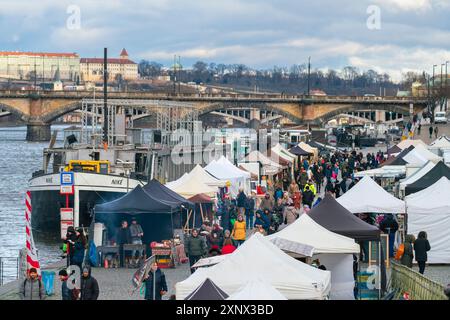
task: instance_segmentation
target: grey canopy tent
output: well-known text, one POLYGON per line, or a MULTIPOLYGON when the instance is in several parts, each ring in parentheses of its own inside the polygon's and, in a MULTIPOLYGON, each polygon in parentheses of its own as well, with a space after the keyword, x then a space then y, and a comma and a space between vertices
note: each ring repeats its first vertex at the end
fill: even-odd
POLYGON ((444 176, 450 179, 450 168, 443 162, 441 161, 435 165, 432 169, 419 179, 413 183, 406 186, 405 190, 405 194, 408 195, 425 189, 429 187, 435 183, 444 176))
POLYGON ((228 295, 221 289, 211 280, 208 277, 204 282, 184 299, 185 300, 224 300, 228 298, 228 295))
POLYGON ((404 157, 415 148, 412 144, 411 146, 410 146, 399 153, 396 157, 392 157, 385 161, 381 166, 392 165, 405 165, 408 163, 402 158, 404 157))

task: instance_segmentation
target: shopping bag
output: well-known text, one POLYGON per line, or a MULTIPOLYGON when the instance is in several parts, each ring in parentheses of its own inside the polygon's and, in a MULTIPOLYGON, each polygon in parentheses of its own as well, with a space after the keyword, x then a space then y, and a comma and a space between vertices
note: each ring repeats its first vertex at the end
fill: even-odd
POLYGON ((400 244, 398 247, 398 248, 395 255, 395 259, 397 260, 401 260, 402 257, 404 253, 404 244, 400 244))
POLYGON ((46 294, 47 295, 49 296, 54 295, 54 286, 55 272, 51 271, 42 271, 42 282, 44 286, 46 294))

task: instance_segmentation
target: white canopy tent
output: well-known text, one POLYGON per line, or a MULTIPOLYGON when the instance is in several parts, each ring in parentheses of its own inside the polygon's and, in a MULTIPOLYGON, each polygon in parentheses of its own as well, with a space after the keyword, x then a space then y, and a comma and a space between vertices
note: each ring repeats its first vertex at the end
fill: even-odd
POLYGON ((237 196, 239 189, 243 188, 247 195, 250 191, 250 182, 251 174, 234 166, 229 160, 223 156, 217 160, 211 161, 204 169, 210 174, 216 178, 220 180, 227 180, 231 182, 230 191, 233 196, 237 196))
POLYGON ((282 165, 265 156, 264 154, 259 151, 253 151, 247 155, 243 160, 244 161, 237 164, 255 176, 259 176, 259 174, 272 176, 277 174, 281 172, 284 168, 282 165), (255 165, 258 161, 262 165, 260 173, 259 171, 259 165, 255 165))
POLYGON ((297 299, 320 300, 326 299, 330 292, 331 280, 331 272, 318 269, 296 260, 283 252, 262 235, 256 232, 252 237, 245 242, 235 251, 231 254, 227 255, 226 259, 212 267, 199 269, 187 279, 176 284, 176 296, 180 301, 196 288, 207 278, 209 278, 227 293, 232 295, 240 289, 242 285, 242 279, 252 278, 256 276, 264 279, 288 299, 297 299))
POLYGON ((177 186, 182 184, 183 183, 188 179, 189 175, 188 173, 184 173, 179 179, 166 183, 165 186, 171 189, 177 186))
POLYGON ((405 213, 405 203, 401 200, 395 197, 389 193, 368 176, 366 176, 358 182, 355 186, 335 200, 352 213, 368 213, 372 212, 379 213, 405 213))
POLYGON ((281 158, 292 163, 294 163, 297 158, 297 156, 291 153, 280 145, 281 144, 278 144, 271 148, 271 152, 274 153, 281 158))
POLYGON ((431 143, 430 143, 429 147, 432 148, 450 148, 450 139, 445 136, 441 136, 435 140, 431 143))
POLYGON ((279 292, 279 291, 262 279, 254 279, 256 280, 247 281, 243 287, 242 287, 233 294, 225 300, 286 300, 288 299, 279 292))
POLYGON ((421 145, 425 147, 427 146, 422 140, 418 139, 419 140, 406 139, 397 144, 396 146, 403 150, 411 146, 418 147, 416 146, 421 145))
POLYGON ((360 246, 353 239, 331 232, 317 223, 306 214, 302 214, 296 221, 280 231, 266 237, 270 240, 283 239, 293 242, 305 244, 313 247, 313 259, 319 259, 321 263, 331 272, 331 287, 330 298, 335 299, 354 300, 353 289, 354 289, 353 266, 353 254, 360 254, 360 246))
POLYGON ((408 164, 413 165, 418 167, 422 167, 424 165, 429 161, 432 161, 436 163, 442 160, 443 159, 430 151, 425 147, 424 146, 419 144, 418 146, 417 146, 410 152, 403 157, 403 160, 407 162, 408 164))
POLYGON ((387 178, 391 178, 398 177, 406 174, 406 166, 404 165, 395 165, 391 166, 387 165, 380 168, 372 169, 364 171, 356 172, 354 175, 355 178, 362 178, 366 176, 374 178, 376 177, 387 178))
POLYGON ((211 186, 220 187, 225 187, 226 183, 226 181, 218 179, 214 177, 210 174, 203 168, 199 165, 196 165, 191 171, 189 174, 192 177, 207 185, 211 186))
POLYGON ((197 179, 193 175, 189 175, 187 179, 184 179, 183 183, 178 184, 173 187, 168 186, 171 190, 177 193, 186 198, 189 198, 199 194, 206 194, 213 199, 218 191, 218 187, 208 185, 197 179))
POLYGON ((404 195, 406 186, 413 183, 421 178, 426 174, 433 168, 437 165, 433 162, 432 161, 428 161, 423 167, 408 177, 404 179, 400 182, 400 186, 399 190, 401 195, 404 195))
POLYGON ((317 158, 319 153, 318 148, 311 147, 310 145, 302 141, 297 145, 304 150, 313 154, 315 160, 317 158))
POLYGON ((435 264, 446 263, 450 263, 450 195, 450 181, 445 177, 442 178, 429 187, 421 191, 409 195, 405 197, 408 217, 408 233, 417 236, 420 231, 426 231, 431 248, 428 254, 428 263, 435 264))

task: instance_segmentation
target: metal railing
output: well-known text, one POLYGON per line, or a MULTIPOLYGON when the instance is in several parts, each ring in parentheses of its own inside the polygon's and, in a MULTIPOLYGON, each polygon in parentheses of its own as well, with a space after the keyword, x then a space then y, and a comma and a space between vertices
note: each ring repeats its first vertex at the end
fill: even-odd
POLYGON ((414 300, 446 300, 448 299, 444 293, 444 286, 424 276, 418 272, 400 264, 392 261, 391 264, 391 290, 395 291, 397 300, 405 293, 409 294, 409 299, 414 300))
POLYGON ((0 257, 0 286, 1 286, 10 281, 16 280, 19 279, 20 269, 20 258, 18 257, 0 257))
MULTIPOLYGON (((321 101, 369 101, 374 102, 378 101, 383 102, 418 102, 418 103, 426 101, 424 98, 418 97, 374 96, 374 97, 350 95, 332 95, 322 96, 274 93, 242 93, 234 92, 212 93, 169 93, 157 92, 135 91, 113 91, 108 94, 110 98, 120 97, 133 98, 161 98, 159 99, 188 98, 194 99, 201 98, 214 98, 255 99, 271 99, 321 101)), ((93 96, 94 91, 58 91, 36 90, 0 90, 0 97, 18 97, 39 96, 48 97, 83 98, 93 96)))

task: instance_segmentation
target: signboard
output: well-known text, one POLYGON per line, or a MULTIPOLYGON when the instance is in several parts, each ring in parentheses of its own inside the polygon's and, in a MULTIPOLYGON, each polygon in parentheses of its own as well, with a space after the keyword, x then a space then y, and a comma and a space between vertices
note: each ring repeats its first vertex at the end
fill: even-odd
POLYGON ((151 269, 151 265, 155 262, 156 262, 156 257, 157 256, 153 255, 152 256, 145 260, 144 264, 135 272, 132 278, 132 283, 135 288, 134 290, 140 288, 143 282, 149 273, 151 269))
POLYGON ((74 184, 74 173, 72 172, 61 172, 60 175, 60 182, 61 186, 65 185, 66 186, 73 186, 74 184))
POLYGON ((61 220, 61 239, 65 238, 67 233, 67 230, 69 226, 73 226, 74 225, 74 221, 73 220, 69 220, 65 221, 61 220))
POLYGON ((60 216, 62 221, 73 220, 74 220, 73 209, 74 208, 61 208, 60 211, 60 216))
POLYGON ((66 195, 74 194, 74 186, 72 185, 61 185, 60 188, 60 194, 68 194, 66 195))

